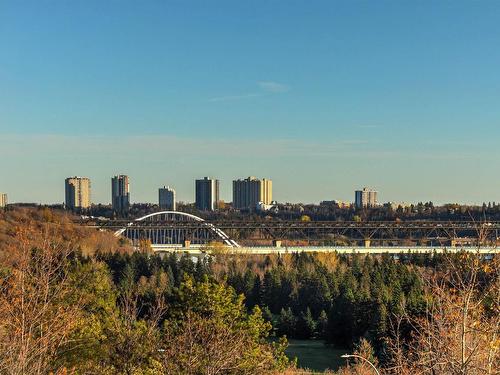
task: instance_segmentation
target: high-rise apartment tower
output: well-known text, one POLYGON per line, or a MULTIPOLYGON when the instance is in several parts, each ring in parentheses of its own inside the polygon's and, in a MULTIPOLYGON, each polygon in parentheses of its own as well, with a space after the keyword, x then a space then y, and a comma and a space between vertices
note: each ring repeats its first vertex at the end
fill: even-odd
POLYGON ((7 194, 5 193, 0 193, 0 208, 3 207, 7 206, 8 203, 7 198, 7 194))
POLYGON ((112 206, 114 211, 121 212, 129 211, 130 205, 129 177, 125 175, 118 175, 113 177, 111 181, 112 189, 112 206))
POLYGON ((176 211, 176 195, 175 190, 171 188, 168 186, 164 186, 163 188, 159 188, 159 205, 161 209, 176 211))
POLYGON ((355 204, 356 208, 371 208, 377 206, 377 196, 378 192, 367 188, 366 187, 361 190, 359 190, 355 191, 355 204))
POLYGON ((217 209, 219 200, 219 180, 208 178, 210 177, 204 177, 204 179, 199 179, 195 181, 195 204, 197 209, 205 211, 212 211, 217 209))
POLYGON ((65 203, 66 207, 70 209, 81 208, 89 208, 91 204, 91 186, 90 179, 85 177, 76 177, 70 177, 65 179, 65 203))
POLYGON ((272 204, 272 181, 268 179, 258 179, 252 176, 245 179, 233 180, 233 207, 239 209, 255 209, 258 203, 261 202, 266 205, 272 204))

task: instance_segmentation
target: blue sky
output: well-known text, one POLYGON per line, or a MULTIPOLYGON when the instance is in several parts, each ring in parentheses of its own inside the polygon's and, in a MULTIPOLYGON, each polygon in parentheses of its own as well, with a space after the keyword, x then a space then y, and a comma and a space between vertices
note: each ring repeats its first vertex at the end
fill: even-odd
POLYGON ((132 201, 157 201, 157 187, 167 184, 176 188, 180 200, 193 201, 194 178, 208 175, 220 178, 223 198, 231 201, 231 179, 252 175, 274 179, 274 197, 280 201, 316 202, 327 199, 353 200, 353 190, 366 185, 378 189, 382 201, 484 202, 500 200, 500 148, 500 1, 149 1, 0 1, 0 158, 3 162, 0 177, 0 191, 6 191, 12 201, 62 202, 64 177, 84 174, 92 179, 94 202, 110 202, 110 176, 119 173, 130 174, 132 201))

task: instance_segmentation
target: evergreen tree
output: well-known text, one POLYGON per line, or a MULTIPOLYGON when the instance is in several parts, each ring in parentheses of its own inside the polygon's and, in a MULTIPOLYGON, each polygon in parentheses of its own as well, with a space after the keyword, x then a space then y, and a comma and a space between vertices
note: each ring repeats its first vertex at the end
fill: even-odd
POLYGON ((300 316, 297 321, 296 330, 296 337, 300 339, 310 339, 316 335, 317 323, 314 319, 312 315, 311 311, 308 306, 305 313, 301 312, 300 316))
POLYGON ((322 309, 318 318, 317 323, 317 332, 319 337, 321 338, 325 338, 328 326, 328 316, 324 309, 323 311, 322 309))
POLYGON ((279 315, 277 323, 277 334, 280 336, 295 337, 296 333, 297 319, 290 308, 286 309, 282 308, 279 315))

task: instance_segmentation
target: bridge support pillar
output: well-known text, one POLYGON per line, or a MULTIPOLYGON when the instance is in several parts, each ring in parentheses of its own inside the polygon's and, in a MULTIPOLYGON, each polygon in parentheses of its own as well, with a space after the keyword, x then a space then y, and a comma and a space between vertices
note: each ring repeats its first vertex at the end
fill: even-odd
POLYGON ((371 244, 371 240, 369 239, 365 239, 364 242, 364 246, 365 248, 369 248, 371 244))

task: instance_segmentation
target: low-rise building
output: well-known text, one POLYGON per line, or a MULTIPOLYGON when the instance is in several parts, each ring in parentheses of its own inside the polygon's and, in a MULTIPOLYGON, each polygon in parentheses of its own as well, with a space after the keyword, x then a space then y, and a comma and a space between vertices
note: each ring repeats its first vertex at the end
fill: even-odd
POLYGON ((352 204, 351 202, 347 202, 338 200, 331 200, 327 201, 322 201, 320 202, 320 206, 332 207, 339 208, 343 209, 350 208, 352 204))

